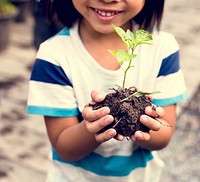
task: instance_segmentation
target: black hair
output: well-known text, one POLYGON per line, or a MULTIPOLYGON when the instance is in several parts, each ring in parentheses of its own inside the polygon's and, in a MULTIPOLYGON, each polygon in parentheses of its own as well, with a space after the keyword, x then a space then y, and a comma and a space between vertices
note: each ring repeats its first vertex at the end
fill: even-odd
MULTIPOLYGON (((166 0, 145 0, 145 3, 143 8, 140 13, 136 15, 133 19, 139 26, 140 29, 144 29, 150 32, 152 32, 154 28, 160 29, 161 22, 164 8, 164 1, 166 0)), ((53 0, 49 0, 48 6, 49 8, 48 14, 49 20, 53 20, 53 15, 56 14, 56 15, 61 22, 63 24, 67 27, 70 28, 73 24, 77 20, 82 18, 82 16, 75 8, 71 0, 53 0)))
POLYGON ((82 19, 82 15, 76 10, 72 2, 72 0, 45 0, 48 1, 48 20, 52 23, 55 17, 56 16, 59 21, 65 26, 69 28, 73 26, 72 25, 79 19, 82 19))
POLYGON ((145 3, 143 8, 140 13, 133 18, 136 23, 138 24, 140 29, 144 29, 150 32, 152 32, 154 28, 157 28, 157 30, 161 30, 160 29, 163 13, 165 0, 145 0, 145 3))

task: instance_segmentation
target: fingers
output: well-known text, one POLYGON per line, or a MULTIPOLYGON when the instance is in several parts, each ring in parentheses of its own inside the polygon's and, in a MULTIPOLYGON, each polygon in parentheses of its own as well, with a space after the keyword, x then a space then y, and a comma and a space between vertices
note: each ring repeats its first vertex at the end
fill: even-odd
MULTIPOLYGON (((86 127, 89 132, 95 135, 95 138, 97 142, 104 142, 108 140, 109 140, 117 135, 116 130, 112 128, 105 131, 106 132, 99 133, 99 131, 103 129, 105 127, 113 122, 114 120, 113 116, 109 115, 110 111, 111 110, 107 107, 103 107, 94 111, 92 107, 85 107, 82 112, 82 116, 83 116, 86 127)), ((91 92, 91 96, 92 100, 90 104, 103 101, 105 98, 106 94, 104 92, 96 91, 98 90, 94 90, 91 92)))
POLYGON ((164 114, 164 109, 161 107, 154 106, 152 107, 149 106, 145 108, 145 112, 146 114, 156 118, 159 117, 163 117, 165 113, 164 114))
POLYGON ((114 119, 113 116, 109 115, 107 115, 95 121, 85 121, 86 127, 89 132, 95 135, 95 138, 97 142, 101 143, 106 141, 109 140, 117 135, 117 134, 116 130, 112 128, 105 131, 101 133, 98 132, 108 125, 112 123, 114 119))
POLYGON ((153 119, 153 118, 146 115, 142 115, 140 118, 140 122, 149 128, 150 130, 157 131, 161 128, 161 123, 159 122, 155 119, 153 119))
MULTIPOLYGON (((161 127, 161 123, 151 117, 146 115, 142 115, 140 118, 140 122, 146 126, 151 130, 155 131, 159 131, 161 127)), ((131 136, 131 139, 134 141, 138 140, 141 141, 146 141, 150 140, 151 136, 150 138, 150 133, 146 132, 138 131, 137 130, 133 136, 131 136)))
POLYGON ((86 122, 86 127, 89 132, 95 134, 99 132, 101 130, 106 126, 112 123, 114 119, 111 115, 106 115, 108 116, 105 116, 93 122, 87 121, 86 122))
POLYGON ((93 102, 100 102, 104 100, 106 95, 106 93, 98 91, 99 90, 93 90, 91 93, 91 97, 93 102))
POLYGON ((150 135, 151 134, 140 131, 136 131, 134 135, 132 137, 131 135, 131 140, 135 141, 138 140, 142 141, 146 141, 150 140, 150 135))
POLYGON ((102 133, 96 134, 96 136, 95 137, 97 142, 101 143, 109 140, 115 137, 117 133, 115 129, 111 128, 112 129, 109 129, 102 133))
POLYGON ((161 128, 161 122, 159 122, 159 120, 153 118, 161 118, 163 117, 165 113, 163 108, 161 107, 150 107, 150 106, 145 108, 145 113, 148 115, 142 115, 140 118, 141 123, 142 123, 150 129, 150 130, 157 131, 161 128))
MULTIPOLYGON (((146 126, 151 130, 155 131, 159 131, 161 128, 162 124, 163 123, 156 119, 158 118, 162 118, 163 117, 165 113, 164 114, 164 109, 161 107, 150 107, 150 106, 145 108, 145 113, 148 115, 142 115, 140 118, 140 122, 146 126)), ((134 141, 138 140, 139 141, 149 141, 151 137, 150 133, 146 132, 138 131, 136 131, 134 135, 130 138, 134 141)))
POLYGON ((85 125, 87 129, 90 133, 94 134, 96 141, 100 143, 109 140, 117 135, 116 130, 111 128, 111 129, 106 130, 105 132, 99 133, 98 132, 108 125, 112 123, 114 120, 113 116, 109 115, 110 111, 111 110, 107 107, 104 107, 97 110, 93 110, 92 107, 85 107, 83 110, 82 114, 84 119, 85 125))
POLYGON ((102 133, 96 134, 96 140, 99 142, 104 142, 109 140, 113 138, 119 141, 123 141, 125 137, 119 134, 117 134, 116 130, 112 128, 110 129, 109 129, 102 133))
POLYGON ((149 98, 152 102, 153 98, 152 95, 145 95, 145 97, 149 98))
POLYGON ((119 141, 123 141, 125 137, 123 135, 119 134, 117 134, 114 138, 119 141))
POLYGON ((82 112, 82 115, 85 120, 90 121, 94 121, 99 119, 109 114, 110 113, 110 109, 107 107, 103 107, 97 110, 93 110, 93 108, 91 107, 85 107, 82 112))

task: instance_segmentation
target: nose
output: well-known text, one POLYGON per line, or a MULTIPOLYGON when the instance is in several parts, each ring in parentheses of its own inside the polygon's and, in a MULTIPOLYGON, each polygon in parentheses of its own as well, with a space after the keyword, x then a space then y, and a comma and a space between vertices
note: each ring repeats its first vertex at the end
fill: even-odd
POLYGON ((102 0, 103 2, 108 3, 116 2, 120 2, 122 0, 102 0))

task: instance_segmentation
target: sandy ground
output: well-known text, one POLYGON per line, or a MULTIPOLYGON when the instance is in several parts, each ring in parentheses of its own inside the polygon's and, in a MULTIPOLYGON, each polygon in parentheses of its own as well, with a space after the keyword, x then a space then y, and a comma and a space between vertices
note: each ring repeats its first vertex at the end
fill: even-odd
MULTIPOLYGON (((32 29, 33 23, 31 17, 24 23, 13 23, 9 47, 0 53, 0 182, 44 182, 49 162, 48 158, 50 147, 45 131, 44 124, 41 117, 26 115, 25 110, 28 86, 28 82, 30 74, 30 67, 32 64, 36 53, 32 45, 32 29)), ((192 0, 188 1, 184 0, 168 0, 167 3, 162 29, 174 34, 180 45, 181 51, 181 65, 183 69, 190 99, 186 102, 179 105, 177 113, 178 115, 176 131, 170 144, 165 150, 159 151, 160 157, 165 161, 166 165, 162 178, 162 182, 200 182, 200 149, 198 144, 200 143, 200 72, 200 56, 199 52, 200 48, 199 41, 200 43, 200 1, 196 0, 192 0)))

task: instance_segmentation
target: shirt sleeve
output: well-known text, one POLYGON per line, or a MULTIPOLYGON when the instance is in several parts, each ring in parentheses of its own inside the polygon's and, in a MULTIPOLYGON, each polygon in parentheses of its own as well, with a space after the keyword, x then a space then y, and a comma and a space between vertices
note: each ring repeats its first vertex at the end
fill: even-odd
POLYGON ((46 45, 48 41, 41 45, 36 57, 35 63, 33 67, 31 77, 29 83, 29 87, 27 109, 27 113, 32 114, 36 114, 48 116, 64 117, 77 116, 78 114, 78 109, 76 99, 73 90, 73 86, 71 82, 69 77, 69 73, 66 69, 67 65, 65 65, 65 69, 63 69, 62 61, 66 63, 66 59, 63 55, 62 51, 55 46, 51 44, 50 45, 46 45), (56 52, 56 54, 52 54, 56 52))
POLYGON ((159 72, 156 79, 156 82, 154 90, 161 92, 159 93, 154 96, 153 103, 160 106, 164 106, 178 103, 183 101, 187 99, 188 95, 187 94, 185 82, 183 73, 180 66, 180 53, 178 44, 173 35, 169 34, 168 33, 164 40, 165 44, 163 51, 163 57, 159 72))

